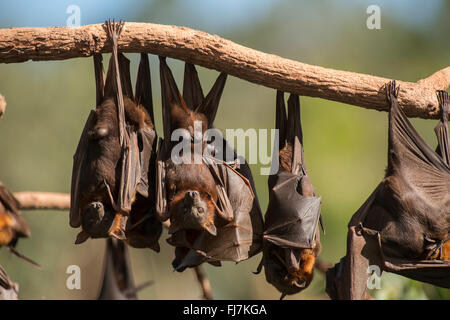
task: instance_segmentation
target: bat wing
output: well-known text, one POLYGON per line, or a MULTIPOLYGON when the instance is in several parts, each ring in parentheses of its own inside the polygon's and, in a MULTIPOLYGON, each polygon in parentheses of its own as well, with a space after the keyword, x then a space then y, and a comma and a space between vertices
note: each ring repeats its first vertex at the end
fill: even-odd
MULTIPOLYGON (((261 230, 263 224, 259 207, 255 205, 255 198, 247 180, 236 171, 226 164, 219 162, 215 159, 205 159, 218 184, 224 188, 227 199, 227 207, 233 215, 231 221, 217 228, 217 235, 215 236, 203 231, 196 239, 192 245, 185 241, 177 243, 180 246, 185 246, 190 248, 190 250, 178 266, 176 270, 182 270, 187 267, 192 267, 206 261, 210 262, 219 261, 232 261, 237 262, 245 260, 258 253, 261 249, 261 234, 256 233, 255 230, 261 230)), ((175 246, 177 241, 173 241, 175 246)))
POLYGON ((301 195, 297 192, 298 176, 292 174, 287 172, 282 172, 277 175, 277 181, 271 191, 268 209, 265 220, 265 226, 264 239, 281 247, 288 248, 313 248, 315 235, 320 217, 321 198, 313 196, 306 197, 301 195))
POLYGON ((428 145, 420 136, 409 121, 403 111, 401 110, 395 95, 391 92, 390 96, 391 106, 389 117, 389 141, 388 174, 396 174, 402 177, 415 192, 420 199, 432 207, 439 208, 444 206, 450 202, 450 168, 440 156, 433 150, 428 145))
POLYGON ((11 213, 16 215, 20 215, 20 204, 13 194, 8 190, 4 184, 0 182, 0 211, 7 211, 11 213))
MULTIPOLYGON (((136 300, 137 298, 136 292, 144 287, 143 285, 136 288, 134 283, 129 255, 127 247, 123 242, 109 238, 107 241, 104 268, 104 274, 100 293, 97 300, 136 300)), ((149 284, 148 282, 145 286, 149 284)))
POLYGON ((12 282, 8 275, 7 275, 5 270, 0 266, 0 300, 18 300, 18 286, 16 283, 12 282))
POLYGON ((148 55, 144 53, 141 53, 141 57, 138 72, 136 83, 136 103, 144 106, 151 118, 152 122, 154 122, 154 116, 152 94, 151 76, 148 55))
MULTIPOLYGON (((73 157, 73 165, 71 186, 70 221, 71 227, 78 228, 81 224, 81 215, 79 206, 80 190, 79 188, 80 178, 83 171, 83 166, 85 163, 88 150, 89 142, 87 134, 90 129, 95 125, 95 111, 91 110, 83 130, 75 153, 73 157)), ((103 58, 101 54, 94 54, 93 58, 94 62, 94 68, 96 88, 96 106, 101 105, 105 97, 105 77, 103 69, 103 58)))
MULTIPOLYGON (((393 272, 417 280, 445 287, 449 286, 449 267, 447 261, 433 260, 422 261, 393 258, 385 256, 381 248, 381 239, 380 232, 363 226, 365 221, 369 214, 377 214, 374 202, 380 203, 385 189, 384 183, 382 181, 361 207, 353 216, 350 222, 347 243, 347 255, 341 262, 327 272, 327 291, 332 298, 343 299, 364 299, 368 277, 367 268, 371 265, 379 266, 382 271, 393 272)), ((401 177, 403 182, 408 184, 422 200, 433 207, 439 208, 449 202, 449 169, 445 161, 428 146, 415 130, 399 106, 397 100, 398 88, 395 87, 395 81, 387 85, 388 98, 391 104, 391 108, 389 116, 389 148, 387 176, 395 175, 401 177)), ((436 219, 430 215, 429 219, 436 219)))
POLYGON ((73 165, 71 186, 70 209, 70 226, 76 228, 81 225, 81 216, 79 203, 81 191, 80 188, 80 180, 83 169, 87 156, 89 145, 88 131, 92 128, 95 123, 95 111, 91 110, 91 111, 87 119, 83 130, 75 153, 73 157, 73 165))
MULTIPOLYGON (((148 197, 149 189, 149 178, 153 179, 155 175, 156 148, 157 135, 153 127, 148 126, 137 131, 138 145, 139 154, 140 168, 140 179, 137 188, 138 192, 145 197, 148 197)), ((147 111, 153 124, 154 119, 151 82, 149 60, 147 54, 142 53, 137 76, 136 87, 136 103, 143 106, 147 111)), ((151 183, 152 186, 150 192, 154 195, 154 183, 151 183)))
POLYGON ((161 221, 165 221, 170 218, 169 213, 167 206, 167 199, 166 176, 166 172, 164 156, 166 152, 164 149, 166 148, 166 145, 161 138, 159 139, 156 166, 156 214, 157 218, 161 221))
POLYGON ((186 62, 185 66, 183 88, 183 98, 186 104, 189 109, 193 110, 197 107, 203 102, 204 98, 203 90, 202 90, 197 71, 194 65, 186 62))
POLYGON ((96 90, 96 106, 97 106, 101 105, 104 99, 105 79, 105 77, 103 67, 103 59, 102 54, 97 53, 93 55, 94 61, 94 70, 95 74, 96 90))
POLYGON ((448 126, 448 116, 450 105, 450 99, 448 93, 445 91, 438 91, 437 95, 441 109, 441 120, 434 130, 437 136, 438 142, 438 146, 436 151, 443 159, 446 164, 450 166, 450 154, 448 126))
POLYGON ((269 205, 266 213, 264 239, 276 245, 286 248, 313 248, 315 236, 320 216, 321 198, 313 196, 312 187, 309 182, 311 195, 305 196, 300 194, 298 190, 303 191, 300 184, 304 178, 307 183, 305 163, 303 158, 302 137, 302 131, 300 117, 300 105, 299 96, 291 94, 288 100, 288 118, 286 114, 283 93, 278 90, 276 101, 276 127, 279 131, 279 147, 292 146, 292 152, 289 159, 282 160, 291 162, 291 171, 281 170, 269 178, 269 205))
POLYGON ((218 108, 220 100, 227 78, 227 74, 221 73, 216 80, 213 86, 205 98, 202 102, 196 109, 196 113, 203 113, 207 117, 208 121, 208 127, 212 127, 218 108))
POLYGON ((171 71, 166 62, 166 58, 160 56, 160 75, 161 87, 162 109, 163 126, 165 143, 169 143, 172 130, 170 123, 170 113, 171 107, 175 105, 182 107, 187 108, 181 95, 174 79, 171 71))

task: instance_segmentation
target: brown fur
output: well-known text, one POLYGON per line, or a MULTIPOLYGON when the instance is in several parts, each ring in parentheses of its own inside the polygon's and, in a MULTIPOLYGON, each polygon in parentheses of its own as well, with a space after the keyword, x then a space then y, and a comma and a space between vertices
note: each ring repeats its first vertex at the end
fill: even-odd
MULTIPOLYGON (((84 209, 90 202, 99 201, 105 204, 109 202, 109 197, 103 182, 104 181, 110 186, 112 194, 116 195, 118 192, 120 172, 121 168, 119 161, 121 157, 121 150, 119 140, 118 121, 117 108, 113 98, 104 101, 95 111, 96 122, 93 128, 90 128, 89 134, 91 138, 88 150, 85 170, 80 180, 81 190, 84 190, 80 196, 80 206, 82 214, 84 209), (96 129, 105 127, 108 131, 106 136, 100 137, 96 136, 96 129)), ((141 106, 135 104, 129 97, 124 97, 124 106, 127 123, 131 124, 136 129, 147 127, 153 128, 153 124, 146 110, 141 106)))

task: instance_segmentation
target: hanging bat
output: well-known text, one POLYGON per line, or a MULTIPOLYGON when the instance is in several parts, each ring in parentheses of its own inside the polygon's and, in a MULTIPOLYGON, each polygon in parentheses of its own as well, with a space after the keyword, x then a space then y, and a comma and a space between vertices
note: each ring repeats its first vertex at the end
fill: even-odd
POLYGON ((399 89, 393 81, 385 85, 387 96, 390 105, 389 120, 389 137, 388 164, 385 177, 359 210, 355 213, 350 222, 347 243, 347 255, 341 262, 327 272, 327 291, 332 299, 364 299, 368 275, 367 268, 371 265, 378 265, 381 271, 391 272, 417 280, 450 289, 449 231, 450 227, 450 168, 448 164, 448 136, 447 123, 449 104, 447 92, 437 92, 443 116, 435 131, 438 136, 440 154, 434 152, 419 135, 400 108, 397 100, 399 89))
POLYGON ((123 22, 117 23, 109 21, 105 23, 108 35, 114 45, 105 82, 103 74, 102 59, 100 54, 94 55, 97 102, 96 110, 91 112, 87 120, 74 157, 71 192, 70 225, 75 228, 82 226, 82 231, 77 235, 76 244, 81 243, 90 238, 114 237, 122 240, 128 238, 131 245, 139 247, 149 247, 159 251, 158 239, 162 229, 161 225, 154 217, 154 185, 152 181, 155 160, 154 147, 156 136, 152 120, 153 114, 149 65, 147 55, 142 53, 136 85, 136 99, 133 95, 130 77, 129 62, 117 49, 117 42, 123 27, 123 22))
POLYGON ((281 292, 281 299, 288 295, 297 293, 307 288, 312 280, 315 261, 321 250, 318 226, 320 218, 320 208, 321 198, 315 196, 314 189, 307 173, 303 151, 302 131, 300 117, 300 102, 298 96, 291 94, 288 101, 288 117, 286 111, 283 92, 278 91, 276 101, 276 128, 279 134, 279 149, 273 152, 279 152, 279 169, 276 174, 269 176, 268 182, 269 190, 269 203, 265 217, 263 239, 263 257, 256 273, 260 272, 264 266, 266 280, 281 292))
POLYGON ((102 284, 100 293, 97 300, 137 300, 137 292, 151 284, 151 281, 145 283, 137 287, 135 287, 132 273, 131 264, 127 247, 123 242, 109 237, 107 240, 104 271, 102 284))
POLYGON ((19 239, 23 237, 31 237, 31 232, 26 222, 21 215, 20 206, 19 202, 7 188, 0 181, 0 247, 7 246, 12 253, 32 265, 40 269, 41 267, 35 262, 19 253, 15 248, 19 239))
POLYGON ((6 272, 0 265, 0 300, 18 300, 18 297, 19 285, 11 280, 6 273, 6 272))
POLYGON ((261 246, 255 243, 261 233, 262 219, 258 203, 253 189, 251 173, 246 163, 240 164, 239 168, 233 164, 229 164, 212 156, 204 156, 207 148, 210 155, 215 155, 214 149, 205 137, 206 130, 212 128, 219 102, 226 80, 226 74, 220 74, 210 92, 204 97, 195 67, 186 63, 182 97, 164 57, 160 57, 160 71, 163 111, 164 141, 160 143, 157 165, 157 213, 160 220, 165 221, 170 218, 169 243, 176 247, 176 257, 172 264, 177 271, 182 271, 187 267, 194 267, 206 261, 215 265, 220 265, 220 260, 241 261, 257 253, 261 246), (190 143, 191 152, 190 157, 191 163, 175 163, 171 157, 173 148, 177 145, 178 141, 171 141, 172 133, 178 129, 184 129, 183 133, 190 143), (196 123, 201 125, 201 132, 195 132, 196 123), (199 156, 201 160, 195 163, 194 157, 199 156))

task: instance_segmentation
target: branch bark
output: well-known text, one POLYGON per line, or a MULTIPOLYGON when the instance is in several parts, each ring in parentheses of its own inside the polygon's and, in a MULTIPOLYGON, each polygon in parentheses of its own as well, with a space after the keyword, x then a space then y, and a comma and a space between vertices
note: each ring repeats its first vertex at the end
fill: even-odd
MULTIPOLYGON (((271 88, 306 96, 317 97, 381 111, 388 111, 388 106, 384 91, 384 84, 390 80, 386 78, 314 66, 265 53, 242 46, 217 36, 184 27, 142 23, 126 23, 119 41, 119 50, 123 52, 145 52, 181 60, 229 74, 251 82, 271 88)), ((29 60, 58 60, 90 56, 96 53, 111 52, 111 46, 101 23, 74 28, 66 27, 0 29, 0 63, 23 62, 29 60)), ((438 118, 439 110, 435 90, 446 90, 450 85, 450 66, 449 66, 418 82, 397 81, 401 86, 399 101, 408 117, 438 118)))
POLYGON ((70 195, 62 193, 38 192, 17 192, 13 195, 19 202, 22 210, 70 210, 70 195))

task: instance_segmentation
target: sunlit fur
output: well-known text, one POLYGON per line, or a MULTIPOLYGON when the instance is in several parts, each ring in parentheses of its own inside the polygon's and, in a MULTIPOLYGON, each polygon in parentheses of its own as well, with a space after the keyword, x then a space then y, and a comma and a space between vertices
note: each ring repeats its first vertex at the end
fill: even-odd
MULTIPOLYGON (((114 98, 106 99, 95 111, 95 124, 88 130, 89 142, 86 161, 83 169, 83 173, 80 177, 79 187, 81 191, 80 198, 80 204, 82 219, 88 205, 93 202, 101 202, 105 208, 105 218, 112 223, 112 219, 113 211, 109 199, 108 193, 104 183, 105 182, 109 185, 112 195, 117 195, 119 191, 121 166, 119 162, 121 158, 121 151, 119 139, 118 120, 117 109, 114 98)), ((136 129, 147 127, 153 128, 152 122, 147 112, 141 105, 137 106, 129 97, 124 97, 124 106, 126 119, 127 123, 136 129)), ((109 226, 105 226, 105 233, 109 226)), ((102 234, 100 236, 106 236, 102 234)))

